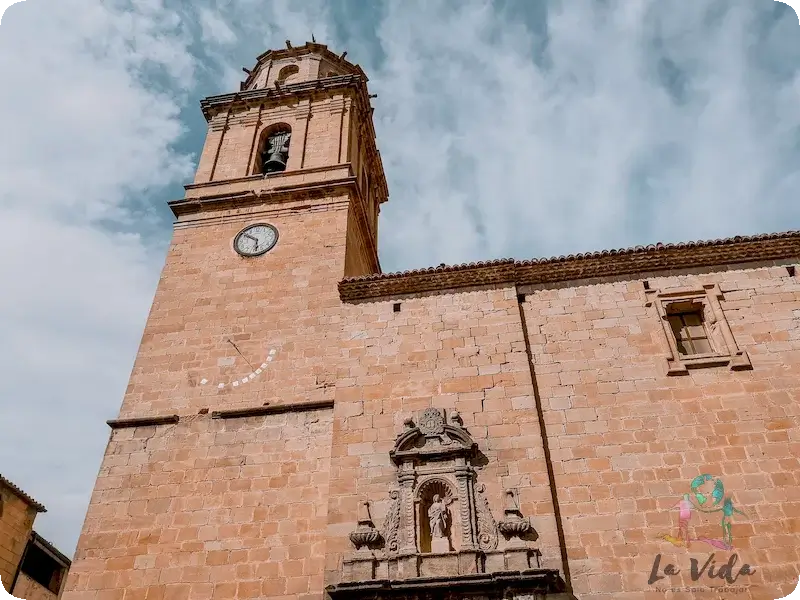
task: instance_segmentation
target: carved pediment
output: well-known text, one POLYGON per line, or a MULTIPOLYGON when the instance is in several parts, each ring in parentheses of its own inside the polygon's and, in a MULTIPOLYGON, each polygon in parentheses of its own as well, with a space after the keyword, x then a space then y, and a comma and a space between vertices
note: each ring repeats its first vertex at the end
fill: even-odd
POLYGON ((438 409, 432 408, 424 411, 421 416, 417 425, 410 419, 405 422, 406 430, 399 435, 390 456, 394 463, 399 465, 406 461, 423 462, 448 459, 458 457, 472 458, 477 454, 478 446, 467 431, 462 427, 457 413, 452 413, 450 419, 451 423, 446 423, 443 415, 438 409))

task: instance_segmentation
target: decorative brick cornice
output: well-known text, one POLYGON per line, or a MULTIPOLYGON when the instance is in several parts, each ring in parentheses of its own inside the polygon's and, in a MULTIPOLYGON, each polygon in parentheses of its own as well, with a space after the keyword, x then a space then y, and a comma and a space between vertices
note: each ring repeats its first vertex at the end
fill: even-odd
POLYGON ((446 266, 389 274, 376 274, 345 279, 339 283, 340 298, 345 302, 490 285, 525 285, 546 284, 694 268, 784 260, 800 257, 800 230, 782 233, 673 244, 660 244, 526 261, 502 260, 454 266, 446 266))
POLYGON ((360 75, 342 75, 321 79, 311 80, 290 84, 286 84, 280 87, 261 88, 207 97, 200 102, 201 109, 208 122, 218 113, 230 109, 238 109, 266 102, 277 102, 290 99, 294 101, 300 98, 312 96, 317 93, 342 89, 352 89, 366 93, 366 80, 360 75))
POLYGON ((30 496, 9 480, 4 477, 0 474, 0 485, 3 485, 12 491, 16 495, 37 511, 42 513, 47 512, 45 507, 30 496))

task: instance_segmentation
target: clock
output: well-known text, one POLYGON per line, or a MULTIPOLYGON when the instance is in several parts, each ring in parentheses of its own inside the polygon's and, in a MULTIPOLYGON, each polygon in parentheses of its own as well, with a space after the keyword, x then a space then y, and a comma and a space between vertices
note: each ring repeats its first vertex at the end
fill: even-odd
POLYGON ((261 255, 267 252, 273 248, 277 242, 278 236, 277 229, 271 225, 265 224, 255 224, 247 227, 237 234, 234 240, 234 248, 239 255, 246 257, 252 257, 261 255))

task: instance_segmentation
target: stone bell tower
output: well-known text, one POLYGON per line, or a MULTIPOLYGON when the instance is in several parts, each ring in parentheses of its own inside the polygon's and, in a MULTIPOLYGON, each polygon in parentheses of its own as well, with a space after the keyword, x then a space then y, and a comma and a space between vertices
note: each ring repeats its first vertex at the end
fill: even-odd
POLYGON ((361 68, 332 53, 323 45, 311 43, 296 48, 287 42, 287 49, 267 52, 259 57, 254 69, 244 69, 247 75, 239 92, 205 99, 201 105, 209 124, 209 131, 193 184, 186 187, 186 198, 171 204, 180 222, 197 213, 197 206, 226 201, 242 208, 269 199, 270 203, 310 198, 322 190, 347 190, 351 204, 348 220, 345 277, 380 272, 377 254, 377 228, 380 205, 388 199, 388 191, 380 155, 376 147, 367 78, 361 68))
POLYGON ((373 127, 367 78, 361 69, 316 42, 296 47, 288 46, 261 55, 237 92, 206 98, 200 105, 210 126, 193 183, 185 186, 185 197, 169 203, 176 217, 172 240, 119 415, 109 422, 110 438, 80 538, 65 599, 208 600, 212 598, 319 598, 324 587, 323 570, 334 401, 342 317, 337 285, 344 277, 380 273, 377 251, 378 213, 389 195, 373 127))

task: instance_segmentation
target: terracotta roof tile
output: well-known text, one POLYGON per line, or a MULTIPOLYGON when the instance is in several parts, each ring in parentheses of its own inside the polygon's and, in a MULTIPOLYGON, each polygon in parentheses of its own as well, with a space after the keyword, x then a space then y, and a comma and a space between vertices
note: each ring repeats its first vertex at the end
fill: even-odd
POLYGON ((47 512, 45 507, 23 491, 17 486, 0 474, 0 484, 3 484, 14 492, 18 496, 39 512, 47 512))
POLYGON ((582 280, 667 270, 785 260, 800 256, 800 230, 781 233, 734 237, 716 240, 666 244, 661 243, 644 246, 522 261, 506 259, 457 265, 445 265, 396 273, 374 274, 343 279, 339 284, 340 298, 346 301, 495 284, 523 285, 582 280))

